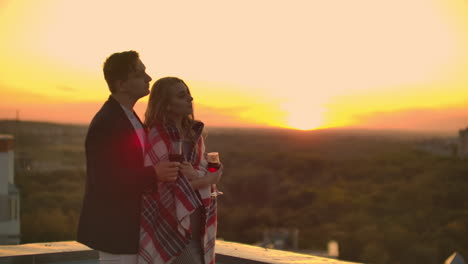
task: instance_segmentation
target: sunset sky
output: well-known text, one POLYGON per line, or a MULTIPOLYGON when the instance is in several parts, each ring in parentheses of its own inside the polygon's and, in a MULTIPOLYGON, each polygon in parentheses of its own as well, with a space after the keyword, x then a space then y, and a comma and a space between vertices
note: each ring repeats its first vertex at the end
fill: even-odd
MULTIPOLYGON (((174 1, 136 0, 132 1, 0 0, 0 119, 14 119, 18 110, 20 119, 87 124, 109 95, 102 73, 102 63, 111 53, 130 49, 138 51, 153 80, 166 76, 177 76, 187 81, 194 96, 196 118, 204 121, 208 126, 261 127, 267 126, 306 129, 337 127, 418 130, 456 130, 468 126, 468 0, 298 0, 174 1)), ((148 98, 142 98, 135 108, 142 118, 148 98)))

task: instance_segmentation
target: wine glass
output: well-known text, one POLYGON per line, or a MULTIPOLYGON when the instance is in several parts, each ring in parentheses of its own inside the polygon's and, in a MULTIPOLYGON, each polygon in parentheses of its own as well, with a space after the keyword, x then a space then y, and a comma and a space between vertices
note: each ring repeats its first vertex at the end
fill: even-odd
MULTIPOLYGON (((207 168, 209 172, 216 172, 220 167, 219 153, 217 152, 211 152, 207 153, 207 158, 208 164, 207 168)), ((218 190, 216 184, 213 184, 213 190, 214 190, 211 194, 211 196, 217 197, 216 196, 224 194, 224 193, 218 190)))
POLYGON ((182 152, 182 142, 178 141, 176 142, 172 142, 172 146, 170 150, 169 151, 169 161, 174 161, 181 162, 181 163, 185 160, 183 155, 182 152))

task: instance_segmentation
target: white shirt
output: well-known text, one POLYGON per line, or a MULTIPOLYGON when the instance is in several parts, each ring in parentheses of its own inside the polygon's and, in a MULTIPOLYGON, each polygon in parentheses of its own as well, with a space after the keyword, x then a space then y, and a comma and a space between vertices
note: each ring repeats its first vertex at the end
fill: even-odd
POLYGON ((136 132, 140 142, 142 148, 143 154, 144 155, 145 154, 146 136, 147 138, 146 132, 141 123, 133 111, 128 109, 124 106, 121 104, 120 104, 122 108, 126 114, 133 126, 135 131, 136 132))

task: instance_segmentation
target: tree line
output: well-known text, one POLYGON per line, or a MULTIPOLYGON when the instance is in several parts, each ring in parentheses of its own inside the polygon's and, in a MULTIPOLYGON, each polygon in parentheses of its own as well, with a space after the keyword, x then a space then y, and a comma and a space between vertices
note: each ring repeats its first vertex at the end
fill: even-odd
MULTIPOLYGON (((413 147, 418 141, 413 137, 400 138, 385 134, 332 132, 309 132, 248 130, 209 130, 206 139, 208 151, 218 151, 226 169, 219 187, 225 194, 219 197, 219 226, 218 237, 228 240, 251 244, 262 240, 262 233, 267 228, 299 228, 299 247, 303 249, 324 249, 329 240, 337 240, 340 246, 340 259, 368 263, 441 263, 455 250, 468 257, 468 211, 465 200, 468 189, 468 162, 454 157, 436 156, 413 147)), ((22 243, 71 240, 76 239, 76 228, 81 206, 85 177, 85 170, 56 170, 47 172, 23 171, 16 173, 16 183, 21 193, 21 219, 22 243)), ((85 155, 79 148, 54 148, 72 152, 68 156, 85 155)), ((36 145, 33 151, 44 151, 36 145)))

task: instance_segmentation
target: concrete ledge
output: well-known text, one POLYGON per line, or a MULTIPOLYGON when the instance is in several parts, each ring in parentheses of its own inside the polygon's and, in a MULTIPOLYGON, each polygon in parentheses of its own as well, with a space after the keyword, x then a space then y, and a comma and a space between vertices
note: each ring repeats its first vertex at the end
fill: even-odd
POLYGON ((292 252, 265 248, 238 243, 217 240, 216 249, 216 262, 219 262, 223 264, 261 264, 288 264, 292 263, 299 264, 349 264, 353 262, 347 262, 334 259, 319 257, 305 254, 301 254, 292 252))
MULTIPOLYGON (((21 263, 32 263, 36 264, 47 263, 97 263, 98 255, 97 251, 93 250, 86 246, 75 241, 66 241, 64 242, 38 243, 6 246, 0 246, 0 264, 21 263)), ((216 247, 216 263, 225 264, 284 264, 288 263, 303 264, 349 264, 352 263, 338 260, 291 252, 271 249, 231 242, 222 241, 218 240, 216 247)))
POLYGON ((66 241, 64 242, 37 243, 18 245, 4 246, 0 246, 0 264, 19 263, 32 263, 39 264, 43 263, 66 262, 95 259, 98 260, 98 252, 75 241, 66 241))

